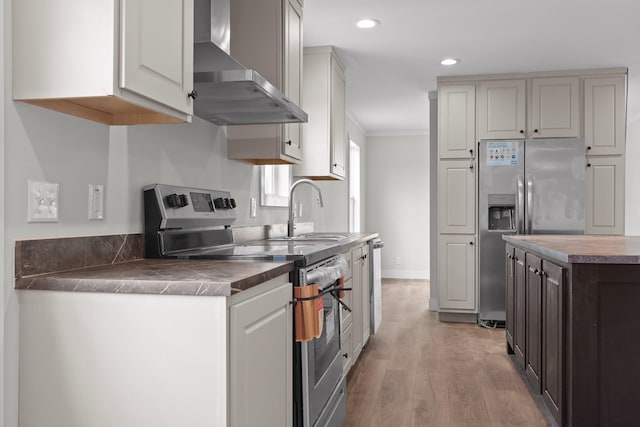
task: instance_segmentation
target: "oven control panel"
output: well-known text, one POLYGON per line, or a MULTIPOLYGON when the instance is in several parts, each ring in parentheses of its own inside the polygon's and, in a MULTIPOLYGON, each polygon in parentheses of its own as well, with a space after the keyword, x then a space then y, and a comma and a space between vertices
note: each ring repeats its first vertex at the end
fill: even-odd
POLYGON ((153 221, 154 216, 161 220, 159 229, 216 226, 232 225, 236 218, 235 210, 237 205, 235 200, 228 191, 212 190, 183 187, 159 184, 154 184, 144 188, 145 220, 153 221))

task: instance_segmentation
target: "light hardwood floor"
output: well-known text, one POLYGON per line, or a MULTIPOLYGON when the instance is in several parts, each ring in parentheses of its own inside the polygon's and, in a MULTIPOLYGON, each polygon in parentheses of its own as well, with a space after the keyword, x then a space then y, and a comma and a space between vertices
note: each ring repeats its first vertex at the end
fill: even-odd
POLYGON ((437 321, 437 313, 428 311, 429 282, 416 280, 383 280, 383 322, 376 335, 371 337, 359 359, 348 375, 347 412, 347 426, 391 426, 395 427, 450 426, 547 426, 546 420, 505 351, 504 329, 486 329, 473 324, 444 323, 437 321))

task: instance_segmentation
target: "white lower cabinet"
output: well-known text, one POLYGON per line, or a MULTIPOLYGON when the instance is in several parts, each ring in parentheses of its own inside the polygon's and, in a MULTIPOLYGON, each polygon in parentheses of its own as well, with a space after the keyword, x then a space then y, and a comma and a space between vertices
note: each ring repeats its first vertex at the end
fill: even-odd
POLYGON ((292 378, 292 312, 291 305, 292 289, 290 284, 284 284, 231 306, 229 310, 229 349, 230 425, 234 427, 273 426, 291 426, 293 409, 292 378))
POLYGON ((342 331, 341 342, 341 351, 343 358, 343 377, 346 377, 350 369, 353 364, 352 341, 352 324, 350 324, 342 331))
POLYGON ((19 403, 20 427, 55 427, 152 426, 156 427, 267 426, 292 426, 292 320, 291 305, 292 289, 286 274, 230 297, 142 294, 121 294, 18 290, 20 308, 19 403))
POLYGON ((438 271, 439 293, 440 311, 460 312, 469 311, 474 312, 476 308, 475 261, 476 248, 474 235, 448 235, 440 234, 438 245, 438 271))
POLYGON ((341 350, 344 358, 343 363, 345 376, 356 361, 370 337, 370 290, 369 245, 364 243, 342 254, 349 260, 350 267, 345 276, 345 287, 353 290, 346 292, 343 301, 352 311, 341 308, 341 350))

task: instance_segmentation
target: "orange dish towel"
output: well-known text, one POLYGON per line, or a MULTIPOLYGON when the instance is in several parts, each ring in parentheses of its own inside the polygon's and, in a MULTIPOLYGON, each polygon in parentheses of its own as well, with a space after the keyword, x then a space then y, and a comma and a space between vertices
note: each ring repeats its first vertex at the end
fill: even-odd
POLYGON ((297 300, 295 306, 295 336, 296 342, 305 342, 321 336, 323 327, 324 308, 322 298, 319 294, 317 283, 300 287, 294 287, 294 298, 297 300))

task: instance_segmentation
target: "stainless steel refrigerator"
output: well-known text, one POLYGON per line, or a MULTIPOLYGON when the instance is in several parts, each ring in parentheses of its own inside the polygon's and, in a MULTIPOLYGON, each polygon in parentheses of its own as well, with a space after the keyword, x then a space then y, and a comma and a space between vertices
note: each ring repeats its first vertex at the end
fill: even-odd
POLYGON ((505 321, 505 243, 502 239, 502 234, 584 234, 584 195, 585 153, 584 142, 578 138, 564 139, 542 139, 499 141, 480 141, 479 149, 479 321, 494 324, 505 321))

